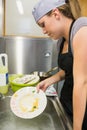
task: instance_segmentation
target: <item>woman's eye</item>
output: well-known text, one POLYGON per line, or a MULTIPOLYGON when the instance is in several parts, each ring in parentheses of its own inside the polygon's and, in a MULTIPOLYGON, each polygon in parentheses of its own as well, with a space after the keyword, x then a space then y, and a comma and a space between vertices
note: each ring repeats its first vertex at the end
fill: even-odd
POLYGON ((45 27, 45 25, 43 22, 41 25, 40 23, 40 27, 43 27, 41 28, 45 27))

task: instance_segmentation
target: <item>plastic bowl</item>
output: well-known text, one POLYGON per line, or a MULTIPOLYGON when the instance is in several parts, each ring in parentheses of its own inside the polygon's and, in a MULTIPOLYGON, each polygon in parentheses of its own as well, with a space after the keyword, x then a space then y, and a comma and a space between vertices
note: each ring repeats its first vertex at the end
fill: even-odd
POLYGON ((19 75, 15 74, 10 76, 9 77, 9 83, 11 87, 11 89, 15 92, 23 87, 29 86, 33 86, 33 87, 37 85, 38 84, 40 80, 39 76, 36 76, 36 80, 35 78, 34 80, 29 82, 30 83, 21 84, 23 83, 20 84, 13 81, 17 78, 21 78, 21 77, 26 75, 21 75, 17 74, 19 75))

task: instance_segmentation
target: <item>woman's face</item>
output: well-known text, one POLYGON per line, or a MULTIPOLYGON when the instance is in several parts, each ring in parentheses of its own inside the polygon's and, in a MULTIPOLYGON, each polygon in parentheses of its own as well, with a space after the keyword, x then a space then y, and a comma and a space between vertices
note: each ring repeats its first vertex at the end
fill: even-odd
POLYGON ((57 18, 59 17, 53 14, 49 15, 51 16, 46 15, 41 18, 38 22, 38 24, 42 29, 44 34, 46 34, 50 37, 55 40, 59 39, 62 35, 61 36, 62 32, 61 34, 61 29, 62 25, 59 18, 57 18))

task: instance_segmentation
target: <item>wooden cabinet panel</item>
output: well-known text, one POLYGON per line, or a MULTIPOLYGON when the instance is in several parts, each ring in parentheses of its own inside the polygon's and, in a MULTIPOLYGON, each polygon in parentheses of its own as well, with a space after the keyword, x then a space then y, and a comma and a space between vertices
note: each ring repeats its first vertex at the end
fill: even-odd
POLYGON ((87 16, 87 0, 78 0, 80 5, 82 14, 83 16, 87 16))

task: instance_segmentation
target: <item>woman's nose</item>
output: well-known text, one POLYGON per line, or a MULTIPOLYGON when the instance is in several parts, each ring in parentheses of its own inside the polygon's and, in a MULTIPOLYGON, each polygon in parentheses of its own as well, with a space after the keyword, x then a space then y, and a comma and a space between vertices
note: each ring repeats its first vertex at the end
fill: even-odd
POLYGON ((48 32, 44 29, 43 28, 43 33, 46 34, 48 32))

